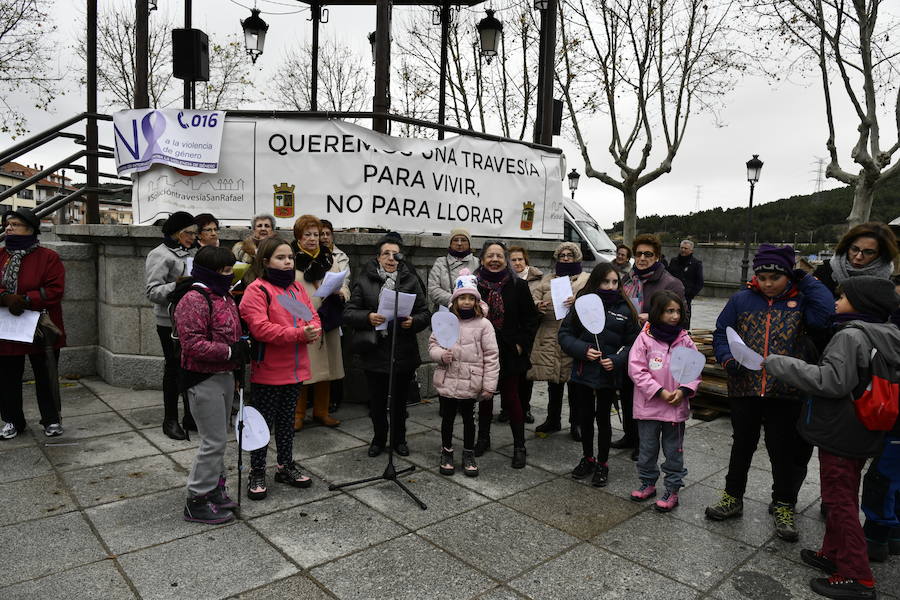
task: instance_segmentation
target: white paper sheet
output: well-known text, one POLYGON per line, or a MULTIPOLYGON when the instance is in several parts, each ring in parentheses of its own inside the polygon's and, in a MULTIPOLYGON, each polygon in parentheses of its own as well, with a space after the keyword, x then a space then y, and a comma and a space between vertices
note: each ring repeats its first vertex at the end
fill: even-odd
POLYGON ((320 286, 313 294, 314 297, 326 298, 340 289, 341 285, 349 272, 350 271, 346 269, 340 272, 326 272, 325 276, 320 286))
POLYGON ((440 311, 433 314, 431 320, 431 324, 432 330, 439 345, 445 349, 449 349, 456 344, 459 338, 460 329, 459 320, 455 314, 449 311, 440 311))
POLYGON ((735 360, 747 369, 758 371, 762 369, 762 365, 763 357, 758 353, 748 347, 733 328, 727 326, 726 335, 730 350, 735 360))
POLYGON ((313 314, 307 305, 286 294, 283 294, 276 297, 277 301, 293 316, 307 322, 313 321, 313 314))
POLYGON ((190 256, 186 257, 186 265, 185 276, 191 276, 192 272, 194 258, 193 256, 190 256))
POLYGON ((29 343, 33 343, 37 324, 40 317, 40 311, 25 310, 21 316, 13 316, 7 308, 0 308, 0 339, 19 342, 29 343))
POLYGON ((670 371, 675 381, 681 384, 686 384, 694 381, 699 378, 706 363, 706 357, 698 351, 687 347, 681 346, 672 350, 672 355, 670 363, 670 371))
POLYGON ((563 276, 550 279, 550 285, 551 297, 555 313, 555 318, 559 320, 563 319, 569 311, 569 307, 564 306, 564 301, 574 295, 569 277, 563 276))
POLYGON ((601 299, 595 294, 586 294, 576 299, 575 304, 575 310, 581 322, 589 332, 596 335, 603 331, 606 321, 606 311, 601 299))
MULTIPOLYGON (((393 319, 394 310, 395 290, 382 289, 379 299, 379 304, 376 313, 385 317, 385 322, 374 328, 377 330, 386 330, 389 322, 393 319)), ((412 294, 400 292, 398 301, 397 314, 398 318, 402 319, 410 316, 413 308, 416 296, 412 294)))

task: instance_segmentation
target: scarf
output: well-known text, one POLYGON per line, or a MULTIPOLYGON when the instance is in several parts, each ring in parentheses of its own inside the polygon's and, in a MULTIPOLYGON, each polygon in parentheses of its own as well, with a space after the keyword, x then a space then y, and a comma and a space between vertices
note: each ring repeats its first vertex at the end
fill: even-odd
POLYGON ((829 263, 832 268, 833 274, 833 278, 836 283, 840 284, 851 277, 858 276, 870 276, 888 279, 891 276, 893 269, 892 263, 881 258, 874 260, 866 266, 860 268, 856 268, 851 265, 846 254, 833 256, 829 263))
POLYGON ((671 345, 679 336, 684 329, 680 326, 663 323, 651 323, 649 329, 651 335, 655 338, 669 345, 671 345))
POLYGON ((467 309, 463 309, 459 308, 458 311, 458 315, 459 319, 464 320, 472 319, 476 316, 476 312, 474 308, 467 309))
POLYGON ((463 251, 457 251, 452 249, 448 249, 448 254, 458 259, 463 259, 471 254, 471 248, 463 251))
MULTIPOLYGON (((377 273, 383 282, 381 289, 381 291, 386 290, 395 290, 399 271, 399 264, 396 271, 390 273, 383 269, 381 265, 376 263, 377 265, 377 273)), ((378 332, 381 337, 387 337, 391 328, 389 327, 378 332)))
POLYGON ((557 262, 555 266, 555 274, 558 276, 573 276, 582 273, 582 264, 579 260, 578 262, 570 263, 557 262))
POLYGON ((523 280, 527 280, 529 273, 530 267, 526 266, 521 273, 516 273, 518 277, 523 280))
POLYGON ((284 270, 280 269, 275 269, 271 267, 266 267, 265 272, 265 279, 274 285, 281 288, 286 289, 295 281, 295 275, 293 269, 284 270))
POLYGON ((325 278, 325 273, 329 271, 333 264, 333 259, 331 253, 323 251, 318 247, 315 256, 302 248, 295 256, 295 269, 302 272, 304 281, 311 283, 320 281, 325 278))
POLYGON ((197 264, 193 264, 191 275, 195 280, 205 285, 215 294, 223 297, 228 295, 233 278, 232 274, 225 275, 197 264))
POLYGON ((832 326, 838 326, 853 321, 861 321, 869 323, 883 323, 886 321, 874 316, 866 313, 853 312, 851 313, 837 313, 830 316, 832 326))
POLYGON ((598 289, 595 293, 603 301, 604 308, 608 310, 623 300, 622 295, 618 289, 598 289))
POLYGON ((24 258, 40 246, 36 233, 31 235, 8 235, 5 240, 6 249, 10 257, 3 269, 2 274, 0 274, 0 286, 11 293, 16 293, 18 286, 18 281, 21 265, 24 258))
POLYGON ((478 283, 488 290, 487 302, 489 309, 488 318, 496 330, 502 329, 504 324, 504 305, 502 297, 502 289, 510 280, 510 273, 508 269, 497 272, 492 272, 486 269, 478 269, 478 283))
POLYGON ((646 269, 639 269, 635 266, 632 270, 632 277, 624 285, 625 292, 631 298, 636 299, 635 307, 640 313, 644 303, 644 283, 658 270, 663 267, 662 262, 657 262, 646 269))

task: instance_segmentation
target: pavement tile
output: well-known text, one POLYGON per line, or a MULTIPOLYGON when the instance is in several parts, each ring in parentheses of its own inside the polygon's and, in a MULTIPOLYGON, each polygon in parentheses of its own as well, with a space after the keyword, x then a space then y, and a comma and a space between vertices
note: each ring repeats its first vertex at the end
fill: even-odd
POLYGON ((510 465, 510 457, 496 452, 487 452, 477 459, 480 475, 474 478, 464 477, 456 479, 457 483, 495 500, 508 496, 553 478, 553 474, 529 465, 522 469, 512 469, 510 465))
POLYGON ((10 586, 3 586, 4 597, 18 600, 79 599, 128 600, 135 599, 134 595, 112 561, 104 560, 40 578, 10 586))
POLYGON ((156 454, 159 451, 136 432, 128 432, 73 442, 78 445, 56 446, 46 448, 47 453, 55 466, 62 471, 66 471, 156 454))
POLYGON ((121 410, 118 411, 121 416, 130 423, 135 429, 159 428, 161 431, 161 427, 164 417, 164 408, 161 404, 157 406, 152 406, 121 410))
MULTIPOLYGON (((376 458, 367 457, 368 445, 339 452, 303 460, 302 466, 330 483, 339 484, 382 475, 387 464, 387 456, 386 452, 376 458)), ((397 471, 411 465, 405 460, 395 455, 394 462, 397 471)))
MULTIPOLYGON (((582 456, 581 444, 573 441, 567 433, 560 432, 543 438, 537 437, 527 440, 527 459, 529 464, 559 475, 568 474, 578 463, 582 456)), ((512 457, 512 447, 503 447, 499 451, 512 457)))
POLYGON ((772 517, 768 513, 768 504, 755 501, 749 498, 744 498, 744 511, 742 516, 724 521, 713 521, 705 518, 705 508, 717 502, 721 496, 721 490, 701 484, 685 488, 679 495, 680 505, 670 514, 678 519, 710 531, 757 547, 766 543, 774 533, 772 517))
MULTIPOLYGON (((609 472, 608 483, 602 490, 611 495, 624 499, 629 499, 631 491, 639 487, 640 483, 637 474, 636 462, 630 460, 629 454, 624 453, 617 455, 611 455, 608 461, 609 472)), ((591 478, 587 478, 582 480, 576 480, 581 485, 592 487, 591 478)), ((571 469, 576 466, 577 462, 571 465, 571 469)))
POLYGON ((354 599, 369 600, 377 598, 389 598, 393 600, 420 600, 424 598, 440 598, 444 600, 460 600, 474 596, 494 585, 488 578, 412 533, 361 552, 313 569, 311 575, 328 587, 341 600, 354 599))
MULTIPOLYGON (((752 466, 748 473, 745 497, 768 504, 772 499, 771 495, 772 485, 772 473, 752 466)), ((803 511, 820 498, 820 487, 817 479, 807 476, 798 494, 797 511, 803 511)), ((703 483, 707 485, 716 486, 720 489, 724 489, 726 470, 708 478, 703 483)))
POLYGON ((449 477, 426 471, 417 471, 400 477, 400 481, 427 505, 427 510, 423 510, 414 502, 393 482, 383 482, 357 489, 351 488, 347 490, 349 494, 380 512, 389 516, 410 530, 414 530, 448 518, 480 505, 487 503, 489 499, 457 484, 455 480, 465 477, 460 471, 449 477))
POLYGON ((102 393, 107 393, 111 394, 122 393, 132 391, 130 388, 126 388, 115 386, 109 384, 99 376, 90 376, 79 379, 80 384, 99 396, 102 393))
POLYGON ((353 402, 342 402, 338 411, 331 413, 334 417, 342 421, 345 421, 363 417, 367 418, 369 409, 367 403, 353 402))
POLYGON ((582 544, 523 574, 508 583, 510 587, 532 598, 559 600, 631 600, 637 598, 644 600, 687 600, 699 598, 698 592, 637 564, 589 544, 582 544))
MULTIPOLYGON (((373 429, 371 420, 367 417, 356 418, 342 422, 339 428, 342 432, 353 436, 361 440, 367 445, 371 442, 373 435, 373 429)), ((430 427, 409 419, 407 421, 407 436, 427 431, 430 427)))
POLYGON ((329 454, 365 445, 365 442, 342 431, 340 427, 332 428, 319 426, 317 427, 306 427, 301 431, 295 434, 294 441, 294 457, 298 460, 329 454))
POLYGON ((33 445, 14 449, 0 453, 0 483, 4 483, 39 476, 50 472, 52 468, 41 450, 33 445))
POLYGON ((29 479, 0 484, 0 496, 3 500, 0 504, 0 524, 7 525, 22 521, 59 514, 71 511, 77 508, 74 502, 65 490, 63 485, 55 473, 48 474, 29 479))
POLYGON ((571 479, 560 478, 545 483, 502 500, 503 504, 529 515, 542 522, 582 539, 589 539, 617 525, 645 508, 641 505, 606 493, 597 488, 580 485, 571 479))
POLYGON ((488 591, 481 595, 477 596, 477 600, 522 600, 524 596, 505 586, 499 586, 488 591))
POLYGON ((344 495, 334 497, 252 520, 252 526, 272 543, 304 568, 309 568, 404 534, 406 530, 353 498, 344 495))
POLYGON ((440 429, 442 420, 439 413, 439 403, 436 398, 434 402, 426 403, 421 403, 417 405, 408 407, 408 419, 433 429, 440 429))
POLYGON ((0 440, 0 456, 7 451, 21 448, 32 447, 37 447, 38 444, 48 440, 43 434, 43 429, 40 425, 37 418, 29 419, 30 422, 28 427, 24 432, 20 432, 15 438, 0 440))
POLYGON ((88 507, 178 487, 184 487, 188 472, 165 455, 154 455, 62 473, 62 477, 73 491, 81 506, 88 507))
MULTIPOLYGON (((71 417, 83 415, 110 412, 111 408, 100 400, 95 394, 85 387, 75 384, 65 388, 65 384, 61 384, 60 393, 62 417, 67 420, 71 417)), ((37 421, 40 415, 36 400, 25 401, 23 407, 24 413, 29 422, 37 421)))
POLYGON ((809 579, 823 575, 810 568, 798 568, 797 564, 777 556, 766 550, 762 550, 743 565, 740 566, 709 596, 717 600, 821 600, 821 596, 812 591, 809 586, 809 579))
POLYGON ((138 430, 141 435, 160 451, 167 453, 172 453, 181 451, 187 449, 195 449, 199 447, 200 437, 196 432, 191 432, 190 440, 175 440, 170 438, 163 433, 160 422, 157 427, 150 427, 138 430))
POLYGON ((298 569, 243 523, 238 523, 220 528, 204 528, 200 525, 196 525, 200 534, 118 557, 119 563, 144 600, 179 600, 189 598, 193 600, 211 600, 237 594, 296 573, 298 569), (203 561, 200 557, 217 557, 211 561, 203 561), (214 564, 218 568, 197 568, 214 564))
POLYGON ((499 580, 507 580, 570 547, 577 543, 577 539, 507 507, 494 503, 474 509, 461 515, 444 520, 419 531, 420 535, 499 580))
MULTIPOLYGON (((241 485, 241 514, 244 519, 249 519, 317 501, 341 493, 337 491, 329 491, 327 483, 320 478, 304 469, 304 473, 312 479, 311 487, 303 489, 295 488, 286 484, 274 482, 275 465, 271 465, 267 470, 267 496, 263 499, 258 501, 250 500, 247 496, 248 470, 245 470, 241 485)), ((229 478, 228 483, 230 496, 237 501, 238 497, 237 476, 235 471, 229 478)), ((244 468, 249 469, 249 461, 244 468)))
MULTIPOLYGON (((727 460, 730 456, 732 441, 731 433, 721 433, 704 428, 697 427, 686 433, 683 446, 686 452, 702 452, 718 456, 727 460)), ((754 460, 759 459, 755 455, 754 460)))
POLYGON ((595 538, 594 543, 678 581, 704 591, 712 587, 752 553, 753 549, 750 545, 717 535, 679 520, 669 515, 648 510, 595 538), (666 548, 662 551, 648 552, 648 548, 666 548))
MULTIPOLYGON (((728 468, 728 459, 723 457, 710 454, 695 450, 687 450, 684 454, 684 463, 688 471, 686 480, 694 482, 700 482, 728 468)), ((664 459, 661 451, 659 463, 661 464, 664 459)), ((665 476, 661 473, 660 480, 665 476)), ((720 476, 724 479, 724 473, 720 476)))
POLYGON ((130 390, 123 388, 113 388, 114 391, 106 392, 96 392, 100 399, 116 411, 122 411, 130 409, 145 407, 160 406, 163 404, 163 395, 161 390, 130 390))
POLYGON ((53 442, 62 442, 79 439, 98 437, 118 433, 132 431, 132 425, 112 411, 104 413, 66 417, 63 423, 64 431, 63 436, 47 440, 53 442))
MULTIPOLYGON (((440 431, 434 430, 426 430, 428 431, 412 435, 407 435, 407 443, 411 454, 403 459, 409 462, 427 470, 438 468, 442 444, 442 440, 440 431)), ((454 448, 455 452, 455 460, 460 466, 463 446, 461 439, 454 448)))
POLYGON ((72 512, 17 524, 0 527, 0 546, 3 550, 4 585, 11 584, 51 574, 107 558, 107 554, 81 514, 72 512))
POLYGON ((800 537, 799 542, 795 543, 787 542, 773 535, 765 546, 766 550, 783 558, 806 567, 800 557, 799 553, 802 548, 819 549, 825 533, 825 521, 800 514, 796 516, 796 523, 800 537))
POLYGON ((233 596, 228 600, 283 600, 287 598, 295 598, 303 600, 325 600, 333 598, 306 575, 297 574, 250 591, 233 596))

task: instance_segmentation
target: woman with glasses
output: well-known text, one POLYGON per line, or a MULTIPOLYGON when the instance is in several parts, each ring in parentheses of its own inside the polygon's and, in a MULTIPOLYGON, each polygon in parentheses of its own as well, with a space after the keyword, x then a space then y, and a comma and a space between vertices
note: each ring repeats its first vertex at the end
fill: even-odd
POLYGON ((198 237, 197 241, 199 247, 211 246, 215 247, 219 247, 219 240, 218 236, 220 229, 219 221, 210 213, 203 213, 196 216, 194 221, 198 228, 198 237))
POLYGON ((812 274, 818 279, 838 298, 837 287, 850 278, 857 276, 872 276, 884 278, 890 278, 895 269, 900 253, 895 235, 886 224, 875 222, 869 222, 852 227, 837 244, 833 258, 819 266, 812 274))
POLYGON ((185 430, 197 430, 186 397, 184 401, 184 418, 180 426, 178 420, 178 374, 179 364, 172 337, 172 323, 170 315, 168 295, 174 290, 178 278, 189 275, 187 264, 188 258, 194 256, 198 229, 191 214, 179 211, 171 214, 162 227, 163 242, 148 254, 145 265, 146 295, 154 307, 158 333, 164 356, 164 366, 163 383, 164 417, 162 428, 165 435, 172 439, 181 440, 188 439, 185 430))

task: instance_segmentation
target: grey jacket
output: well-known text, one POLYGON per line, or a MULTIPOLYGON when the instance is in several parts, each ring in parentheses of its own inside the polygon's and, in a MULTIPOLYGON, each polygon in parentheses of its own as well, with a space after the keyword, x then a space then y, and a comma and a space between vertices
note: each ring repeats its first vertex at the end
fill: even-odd
POLYGON ((166 296, 175 289, 176 282, 179 277, 191 275, 187 271, 187 258, 197 252, 193 249, 187 250, 182 247, 171 249, 164 244, 160 244, 148 254, 145 264, 146 296, 154 306, 154 312, 158 326, 171 327, 172 323, 168 310, 169 302, 166 296))
POLYGON ((472 274, 480 265, 479 259, 472 254, 461 260, 448 254, 443 257, 438 258, 429 272, 427 286, 427 297, 432 310, 436 311, 438 306, 445 306, 449 304, 456 279, 461 269, 468 268, 472 274))

